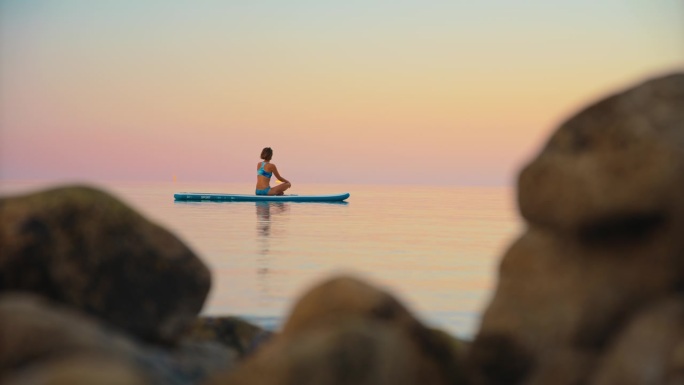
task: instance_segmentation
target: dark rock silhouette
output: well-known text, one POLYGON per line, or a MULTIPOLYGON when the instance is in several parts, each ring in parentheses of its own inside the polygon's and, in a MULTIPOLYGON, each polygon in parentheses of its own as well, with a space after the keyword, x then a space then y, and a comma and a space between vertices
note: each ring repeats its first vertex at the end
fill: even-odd
POLYGON ((58 358, 38 365, 29 369, 16 371, 8 377, 3 379, 3 385, 150 385, 154 383, 138 372, 128 364, 109 358, 76 355, 58 358))
POLYGON ((684 299, 680 296, 674 296, 646 308, 637 315, 631 319, 615 339, 615 343, 602 356, 592 382, 595 385, 679 384, 684 382, 684 299))
POLYGON ((463 368, 459 365, 464 345, 444 334, 425 327, 393 296, 366 283, 351 277, 337 277, 324 282, 308 291, 295 305, 282 331, 234 371, 215 378, 208 384, 252 384, 256 385, 279 384, 453 384, 462 382, 463 368))
POLYGON ((264 343, 268 341, 274 334, 237 317, 226 316, 222 317, 215 317, 203 316, 197 318, 191 325, 188 331, 184 336, 184 340, 195 341, 199 342, 204 341, 210 341, 222 344, 236 351, 240 358, 245 358, 260 347, 264 343))
MULTIPOLYGON (((486 311, 468 360, 474 384, 576 384, 585 383, 618 384, 615 367, 622 357, 635 357, 619 350, 643 346, 636 339, 650 339, 648 333, 624 330, 639 324, 636 320, 650 312, 649 307, 676 296, 684 281, 684 98, 684 74, 676 74, 651 80, 592 105, 562 124, 539 154, 520 174, 518 192, 520 210, 529 227, 510 248, 501 261, 498 285, 493 299, 486 311)), ((670 339, 682 340, 678 328, 669 327, 673 333, 642 343, 663 360, 631 361, 634 384, 666 383, 658 372, 666 369, 673 352, 670 339)), ((666 312, 658 317, 681 319, 681 315, 666 312)), ((669 320, 643 321, 642 325, 660 322, 667 327, 669 320)))
POLYGON ((92 188, 76 186, 59 188, 27 195, 0 199, 0 292, 15 291, 29 291, 72 306, 94 315, 143 339, 167 341, 174 341, 200 311, 210 287, 210 274, 207 268, 186 245, 168 231, 152 223, 112 196, 92 188))
POLYGON ((68 377, 82 375, 84 382, 87 377, 95 383, 108 383, 107 374, 87 370, 73 371, 78 362, 99 367, 108 362, 110 366, 123 376, 155 384, 183 385, 197 383, 216 371, 229 369, 235 365, 238 355, 236 351, 220 344, 210 341, 202 343, 180 343, 173 347, 153 345, 131 339, 129 335, 111 327, 97 319, 74 309, 36 296, 23 294, 6 294, 0 296, 0 383, 18 380, 22 378, 52 377, 64 372, 68 377))

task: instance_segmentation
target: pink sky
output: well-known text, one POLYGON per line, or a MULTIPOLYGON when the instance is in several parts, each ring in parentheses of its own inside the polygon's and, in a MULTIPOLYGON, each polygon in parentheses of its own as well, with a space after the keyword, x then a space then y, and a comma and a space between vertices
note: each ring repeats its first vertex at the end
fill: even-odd
POLYGON ((522 164, 535 154, 554 126, 586 103, 651 76, 684 69, 684 5, 677 1, 578 1, 571 5, 558 2, 514 7, 504 0, 455 5, 451 2, 349 2, 345 4, 267 1, 251 4, 165 2, 154 5, 131 1, 104 3, 87 1, 58 3, 48 1, 24 2, 17 0, 0 4, 0 179, 164 180, 241 182, 254 180, 254 169, 262 146, 272 146, 280 172, 293 182, 488 185, 510 185, 522 164))

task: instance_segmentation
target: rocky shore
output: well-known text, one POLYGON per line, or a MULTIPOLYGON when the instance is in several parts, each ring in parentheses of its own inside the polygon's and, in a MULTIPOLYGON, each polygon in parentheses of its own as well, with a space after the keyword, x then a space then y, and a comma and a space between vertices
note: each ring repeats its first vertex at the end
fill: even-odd
POLYGON ((204 317, 199 314, 211 286, 211 274, 198 256, 169 231, 151 222, 106 192, 84 186, 67 186, 25 195, 0 198, 0 383, 8 385, 125 384, 215 385, 402 384, 526 384, 592 384, 597 385, 684 384, 684 81, 684 72, 652 79, 592 104, 561 124, 535 159, 523 168, 518 179, 518 205, 527 228, 501 258, 496 290, 473 341, 463 341, 422 324, 395 296, 355 277, 343 276, 317 283, 294 303, 282 328, 273 334, 236 317, 204 317))

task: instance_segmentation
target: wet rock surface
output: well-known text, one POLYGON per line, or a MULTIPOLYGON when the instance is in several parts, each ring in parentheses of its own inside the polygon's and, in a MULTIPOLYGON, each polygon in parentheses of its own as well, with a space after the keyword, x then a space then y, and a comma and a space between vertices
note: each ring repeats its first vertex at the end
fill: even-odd
POLYGON ((151 340, 173 341, 201 309, 210 287, 210 274, 206 266, 174 235, 149 221, 117 199, 106 193, 89 187, 76 186, 59 188, 27 195, 0 199, 0 292, 15 291, 29 291, 72 306, 102 319, 140 338, 151 340))

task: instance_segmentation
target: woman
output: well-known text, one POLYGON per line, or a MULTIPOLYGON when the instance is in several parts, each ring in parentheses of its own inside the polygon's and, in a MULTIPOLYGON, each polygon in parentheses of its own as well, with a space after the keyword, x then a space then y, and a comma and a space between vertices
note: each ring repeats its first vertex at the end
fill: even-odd
POLYGON ((291 183, 280 175, 275 165, 270 163, 273 154, 273 150, 268 146, 261 151, 261 158, 265 161, 257 163, 257 174, 256 195, 283 195, 284 191, 291 187, 291 183), (270 185, 270 178, 274 173, 277 179, 284 182, 271 188, 270 185))

